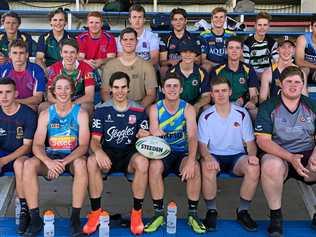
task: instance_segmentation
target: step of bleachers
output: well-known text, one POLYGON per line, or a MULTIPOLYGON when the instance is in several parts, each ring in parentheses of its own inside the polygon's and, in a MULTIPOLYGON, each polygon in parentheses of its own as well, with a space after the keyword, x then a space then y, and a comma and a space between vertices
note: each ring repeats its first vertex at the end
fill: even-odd
MULTIPOLYGON (((236 237, 262 237, 267 236, 266 230, 268 223, 267 221, 258 221, 259 227, 258 232, 248 232, 243 229, 236 221, 228 220, 218 220, 218 230, 215 232, 210 232, 203 236, 224 237, 229 237, 227 236, 236 237)), ((310 222, 304 221, 285 221, 284 226, 284 236, 289 237, 310 237, 316 235, 316 231, 310 228, 310 222)), ((181 236, 186 237, 201 236, 194 233, 192 231, 187 225, 185 220, 183 219, 177 221, 177 231, 176 235, 167 235, 166 231, 164 227, 160 229, 156 232, 151 234, 144 234, 143 236, 157 237, 172 236, 181 236)), ((0 236, 11 237, 16 236, 15 227, 15 218, 0 218, 0 236)), ((55 237, 64 237, 69 236, 68 220, 64 219, 57 219, 55 225, 55 237)), ((132 236, 128 228, 114 227, 110 229, 110 236, 117 237, 123 237, 132 236)), ((98 232, 93 235, 89 235, 92 237, 98 237, 98 232)), ((43 233, 41 233, 37 236, 43 236, 43 233)))

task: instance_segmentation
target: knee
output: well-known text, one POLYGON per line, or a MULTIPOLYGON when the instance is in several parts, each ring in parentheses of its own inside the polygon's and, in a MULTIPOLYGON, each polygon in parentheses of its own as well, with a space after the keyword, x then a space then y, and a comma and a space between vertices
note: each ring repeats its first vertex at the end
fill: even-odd
POLYGON ((201 177, 201 171, 200 164, 196 161, 194 165, 194 177, 199 178, 201 177))
POLYGON ((23 175, 31 175, 36 173, 35 166, 35 160, 33 160, 33 157, 32 159, 28 159, 24 161, 23 166, 23 175))
POLYGON ((251 179, 255 181, 258 181, 260 176, 260 166, 258 165, 253 165, 247 164, 246 172, 245 176, 246 176, 251 179))
POLYGON ((20 159, 16 159, 14 162, 13 166, 15 174, 16 175, 18 175, 22 173, 24 165, 24 161, 26 161, 22 158, 20 159))
POLYGON ((79 158, 75 160, 74 159, 73 166, 74 170, 74 174, 78 174, 82 175, 87 174, 87 170, 86 161, 84 158, 79 158))
POLYGON ((272 178, 282 177, 284 176, 285 168, 285 166, 282 160, 280 159, 268 159, 264 161, 261 166, 261 173, 263 176, 274 177, 272 178))
POLYGON ((87 168, 89 172, 94 171, 98 168, 98 166, 95 155, 94 154, 90 156, 89 156, 87 160, 87 168))
POLYGON ((162 161, 158 160, 152 160, 151 162, 150 160, 149 169, 149 175, 150 177, 154 177, 161 176, 163 172, 163 166, 162 161))
POLYGON ((137 156, 135 160, 135 171, 139 173, 146 174, 148 174, 149 162, 146 158, 141 156, 137 156))

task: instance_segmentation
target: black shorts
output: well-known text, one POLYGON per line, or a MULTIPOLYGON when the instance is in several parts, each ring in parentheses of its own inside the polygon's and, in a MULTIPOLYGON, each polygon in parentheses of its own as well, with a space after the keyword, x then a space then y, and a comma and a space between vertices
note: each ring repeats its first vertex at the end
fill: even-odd
POLYGON ((212 154, 212 155, 218 162, 220 166, 221 172, 225 172, 228 173, 233 174, 233 169, 239 159, 246 155, 246 153, 237 153, 239 154, 229 155, 218 155, 212 154))
POLYGON ((171 152, 168 156, 163 159, 162 160, 164 167, 163 177, 165 177, 172 173, 177 174, 175 175, 180 176, 180 167, 182 160, 188 155, 185 153, 179 153, 171 152))
MULTIPOLYGON (((304 177, 300 176, 292 165, 291 163, 287 162, 288 164, 288 174, 286 180, 290 179, 288 178, 293 178, 297 180, 301 181, 308 185, 312 185, 316 183, 316 181, 306 182, 304 179, 304 177)), ((301 158, 301 162, 304 167, 306 167, 308 163, 310 157, 313 152, 313 150, 308 150, 310 151, 306 151, 295 153, 298 154, 303 154, 303 158, 301 158)))
POLYGON ((110 159, 112 163, 112 165, 110 170, 108 173, 118 172, 122 172, 126 174, 128 173, 128 166, 131 159, 133 155, 137 152, 135 148, 133 147, 130 148, 132 149, 124 150, 115 149, 107 148, 103 148, 103 151, 107 154, 110 159))

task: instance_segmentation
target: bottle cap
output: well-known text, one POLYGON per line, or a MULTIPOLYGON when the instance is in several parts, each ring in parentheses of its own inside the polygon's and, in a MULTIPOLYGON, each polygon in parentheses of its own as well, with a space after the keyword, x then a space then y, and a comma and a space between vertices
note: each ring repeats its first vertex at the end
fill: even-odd
POLYGON ((174 201, 170 201, 168 204, 168 207, 172 208, 176 208, 177 207, 175 202, 174 201))
POLYGON ((46 210, 44 213, 45 216, 54 216, 54 212, 51 210, 46 210))
POLYGON ((100 215, 101 216, 109 216, 109 213, 106 211, 102 211, 100 215))

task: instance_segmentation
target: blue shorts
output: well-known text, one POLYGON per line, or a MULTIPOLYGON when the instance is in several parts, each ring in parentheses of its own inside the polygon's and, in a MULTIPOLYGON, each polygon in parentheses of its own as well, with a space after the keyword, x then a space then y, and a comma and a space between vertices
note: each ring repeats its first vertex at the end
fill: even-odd
POLYGON ((247 155, 246 153, 237 153, 239 154, 231 155, 219 155, 211 154, 219 163, 221 171, 221 172, 225 172, 233 174, 233 169, 237 162, 242 156, 247 155))
POLYGON ((172 173, 177 174, 175 175, 180 176, 180 166, 182 161, 184 157, 188 157, 186 153, 179 153, 171 152, 168 156, 163 159, 162 160, 164 167, 163 177, 165 177, 172 173))

